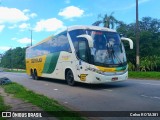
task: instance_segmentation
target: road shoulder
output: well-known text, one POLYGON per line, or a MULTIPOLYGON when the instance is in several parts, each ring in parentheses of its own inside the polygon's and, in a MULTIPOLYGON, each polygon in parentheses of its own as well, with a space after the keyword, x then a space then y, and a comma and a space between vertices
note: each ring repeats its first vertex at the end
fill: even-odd
MULTIPOLYGON (((43 110, 36 106, 32 104, 27 102, 28 101, 24 101, 20 99, 16 98, 11 94, 6 93, 2 87, 0 89, 0 95, 3 97, 5 104, 10 106, 11 108, 7 111, 23 111, 21 112, 26 111, 35 111, 33 112, 39 111, 43 111, 43 110)), ((44 120, 42 119, 47 120, 57 120, 57 119, 53 117, 51 118, 38 118, 38 120, 44 120)), ((27 118, 27 120, 35 120, 32 118, 27 118)), ((12 117, 10 120, 14 120, 12 117)), ((17 118, 14 119, 17 120, 17 118)), ((36 117, 35 119, 37 119, 36 117)))

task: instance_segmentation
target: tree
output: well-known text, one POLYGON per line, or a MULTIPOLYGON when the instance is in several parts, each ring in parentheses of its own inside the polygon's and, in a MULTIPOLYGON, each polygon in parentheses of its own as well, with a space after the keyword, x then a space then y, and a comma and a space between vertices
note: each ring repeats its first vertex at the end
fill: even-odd
POLYGON ((113 12, 109 15, 105 14, 104 18, 103 19, 103 23, 104 27, 111 28, 113 29, 115 26, 116 23, 117 25, 118 21, 118 19, 117 21, 113 15, 115 13, 113 12))
POLYGON ((95 22, 91 25, 96 26, 98 26, 103 22, 100 20, 95 22))
POLYGON ((26 48, 16 47, 18 48, 12 49, 8 49, 10 50, 6 51, 4 55, 2 56, 1 63, 1 65, 0 63, 1 67, 8 68, 23 69, 25 69, 25 52, 26 48))
MULTIPOLYGON (((160 55, 159 53, 160 49, 159 45, 160 47, 160 20, 158 19, 154 19, 150 17, 143 17, 141 21, 139 21, 139 26, 140 34, 139 32, 140 50, 141 62, 140 67, 141 71, 143 69, 160 71, 160 55), (155 59, 152 59, 153 58, 155 59)), ((120 33, 122 33, 127 37, 132 39, 134 43, 134 48, 133 50, 129 50, 128 46, 129 45, 124 43, 126 47, 127 58, 130 63, 135 66, 136 66, 136 62, 135 57, 136 53, 135 44, 136 43, 135 36, 136 31, 135 29, 136 23, 127 24, 123 23, 117 27, 117 31, 120 33)))
POLYGON ((117 24, 121 22, 114 18, 116 17, 113 16, 114 12, 113 11, 110 15, 106 14, 102 17, 101 15, 98 15, 98 18, 101 18, 101 20, 99 20, 93 23, 92 25, 99 26, 101 24, 103 24, 103 26, 109 28, 113 29, 115 26, 115 24, 117 24))

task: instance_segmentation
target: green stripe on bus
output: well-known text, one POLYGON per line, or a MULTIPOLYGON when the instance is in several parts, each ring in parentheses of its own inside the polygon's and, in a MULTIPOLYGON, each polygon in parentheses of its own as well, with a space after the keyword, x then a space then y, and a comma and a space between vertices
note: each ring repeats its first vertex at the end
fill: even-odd
POLYGON ((47 57, 44 65, 43 72, 44 73, 48 73, 49 74, 53 72, 54 72, 55 68, 57 64, 58 59, 60 54, 60 52, 56 52, 58 53, 54 53, 47 55, 47 57))
POLYGON ((116 71, 119 71, 124 70, 128 67, 126 66, 122 66, 124 67, 120 67, 116 68, 116 71))

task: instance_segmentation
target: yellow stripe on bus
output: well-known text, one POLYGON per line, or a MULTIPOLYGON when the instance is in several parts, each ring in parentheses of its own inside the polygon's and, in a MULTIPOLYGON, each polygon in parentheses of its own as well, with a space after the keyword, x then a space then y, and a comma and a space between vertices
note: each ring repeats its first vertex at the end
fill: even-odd
POLYGON ((98 66, 96 66, 100 71, 105 72, 115 72, 116 70, 116 68, 110 68, 98 66))

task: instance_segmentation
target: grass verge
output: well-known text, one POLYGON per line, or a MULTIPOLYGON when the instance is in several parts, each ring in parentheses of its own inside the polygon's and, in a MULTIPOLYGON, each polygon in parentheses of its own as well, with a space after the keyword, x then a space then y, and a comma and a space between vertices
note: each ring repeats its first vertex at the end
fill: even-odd
POLYGON ((139 78, 146 79, 151 79, 160 80, 160 72, 138 72, 134 71, 133 73, 133 71, 129 71, 129 78, 137 78, 135 79, 139 78))
POLYGON ((80 115, 61 105, 56 101, 47 97, 46 96, 35 93, 32 91, 27 89, 21 85, 20 85, 16 83, 10 83, 12 84, 4 85, 3 87, 7 93, 14 94, 14 96, 28 102, 32 103, 32 104, 37 106, 41 108, 43 110, 49 113, 50 114, 51 114, 61 120, 84 120, 84 118, 80 117, 80 115), (59 114, 58 115, 53 112, 50 111, 54 111, 59 114), (66 113, 67 115, 67 117, 66 118, 66 113), (68 117, 68 116, 72 116, 70 117, 68 117), (59 111, 61 112, 58 112, 59 111))
MULTIPOLYGON (((10 107, 4 104, 3 98, 4 97, 0 96, 0 112, 3 112, 9 109, 10 107)), ((1 114, 0 116, 0 120, 7 120, 4 118, 2 118, 1 114)))

